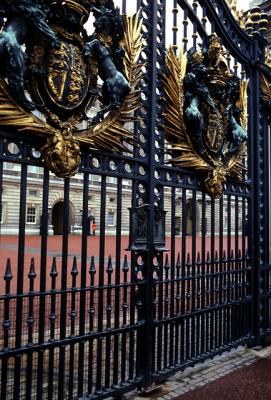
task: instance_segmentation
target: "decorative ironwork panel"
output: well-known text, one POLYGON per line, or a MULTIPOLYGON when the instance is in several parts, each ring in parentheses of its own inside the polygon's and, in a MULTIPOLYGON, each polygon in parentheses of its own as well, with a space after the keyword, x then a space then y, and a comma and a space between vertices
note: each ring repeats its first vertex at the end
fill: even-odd
MULTIPOLYGON (((11 1, 5 0, 1 12, 0 54, 6 51, 9 39, 8 28, 16 33, 18 43, 26 43, 25 58, 21 46, 13 47, 18 64, 7 61, 0 73, 0 321, 0 390, 2 399, 102 399, 112 396, 116 398, 133 389, 149 390, 174 373, 243 343, 260 344, 270 335, 270 258, 269 253, 270 145, 271 71, 264 63, 265 43, 262 33, 266 22, 258 23, 261 31, 256 33, 256 16, 252 24, 241 15, 234 16, 224 0, 183 0, 93 1, 39 2, 34 6, 29 0, 11 1), (212 196, 213 190, 206 191, 204 168, 194 168, 199 153, 180 140, 180 114, 185 114, 185 105, 174 101, 185 95, 176 84, 190 71, 180 60, 194 56, 208 76, 207 57, 210 35, 219 45, 218 53, 226 75, 244 86, 237 96, 231 83, 218 104, 222 138, 208 107, 221 94, 203 98, 197 108, 216 128, 199 137, 208 150, 208 165, 224 167, 223 158, 236 150, 228 135, 227 124, 236 122, 237 131, 245 134, 238 143, 238 160, 227 180, 217 174, 219 196, 212 196), (93 25, 87 36, 83 26, 91 10, 93 25), (126 13, 135 17, 120 17, 126 13), (98 74, 103 82, 97 84, 98 74)), ((186 138, 200 150, 200 143, 188 134, 186 138)), ((216 76, 216 84, 224 86, 223 75, 216 76)), ((197 90, 213 91, 208 82, 197 90)), ((186 88, 195 89, 195 81, 186 83, 186 88)), ((192 68, 190 74, 198 72, 192 68)))

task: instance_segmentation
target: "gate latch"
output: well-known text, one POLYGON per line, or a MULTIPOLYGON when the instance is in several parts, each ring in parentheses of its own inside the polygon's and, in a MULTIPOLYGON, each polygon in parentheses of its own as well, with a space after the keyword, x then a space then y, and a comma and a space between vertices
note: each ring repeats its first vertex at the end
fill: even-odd
MULTIPOLYGON (((127 250, 132 251, 149 251, 150 237, 149 226, 150 204, 143 204, 143 205, 136 207, 129 208, 130 214, 130 227, 129 246, 127 250)), ((157 252, 161 252, 168 251, 165 246, 166 245, 165 234, 165 222, 166 212, 160 207, 156 206, 154 210, 154 220, 152 225, 153 233, 154 247, 157 252)))

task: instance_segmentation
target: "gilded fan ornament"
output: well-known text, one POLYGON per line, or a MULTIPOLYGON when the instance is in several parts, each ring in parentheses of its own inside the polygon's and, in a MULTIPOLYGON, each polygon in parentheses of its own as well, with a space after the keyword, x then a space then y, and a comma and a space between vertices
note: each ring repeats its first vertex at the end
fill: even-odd
POLYGON ((224 55, 220 39, 213 33, 208 39, 208 47, 201 50, 191 49, 185 54, 181 51, 179 55, 175 54, 173 48, 169 48, 166 57, 166 72, 164 78, 164 128, 166 139, 169 144, 168 150, 172 155, 171 163, 182 168, 189 168, 203 173, 205 190, 210 196, 218 198, 223 194, 223 189, 227 176, 239 179, 243 178, 246 169, 243 160, 246 154, 247 126, 247 82, 239 79, 229 68, 227 61, 224 55))
POLYGON ((260 78, 261 97, 262 100, 265 105, 267 110, 269 114, 269 123, 271 119, 271 113, 270 115, 271 109, 271 80, 269 75, 269 80, 268 78, 265 74, 261 73, 260 78))
POLYGON ((42 149, 45 165, 59 177, 69 177, 75 174, 79 168, 82 145, 106 151, 120 152, 129 150, 129 146, 133 141, 133 135, 126 124, 135 121, 134 113, 140 106, 140 94, 137 87, 141 78, 142 66, 138 61, 142 49, 141 30, 141 22, 138 14, 130 17, 121 15, 119 9, 115 7, 113 0, 68 0, 64 2, 55 0, 41 0, 33 2, 32 0, 4 0, 0 13, 0 55, 2 59, 0 73, 0 125, 9 128, 32 135, 38 135, 47 138, 47 143, 42 149), (94 33, 88 37, 84 26, 91 12, 94 17, 94 33))

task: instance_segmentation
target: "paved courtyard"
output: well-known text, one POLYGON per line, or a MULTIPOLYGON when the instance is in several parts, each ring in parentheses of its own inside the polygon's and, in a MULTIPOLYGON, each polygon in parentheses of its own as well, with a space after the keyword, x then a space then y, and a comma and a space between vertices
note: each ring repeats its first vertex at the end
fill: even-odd
MULTIPOLYGON (((185 371, 176 373, 173 377, 169 378, 167 382, 158 390, 146 395, 135 392, 130 393, 124 397, 127 400, 171 400, 187 392, 203 386, 243 367, 251 364, 262 358, 271 358, 271 346, 261 350, 257 351, 241 346, 223 355, 214 357, 212 360, 209 360, 204 363, 198 364, 194 367, 188 367, 185 371)), ((205 400, 209 399, 201 399, 205 400)))
MULTIPOLYGON (((16 278, 18 258, 18 248, 19 240, 18 236, 0 235, 0 295, 4 294, 5 288, 4 276, 7 259, 10 259, 13 278, 11 284, 11 293, 16 293, 16 278)), ((35 265, 36 277, 34 284, 34 290, 37 290, 39 286, 41 251, 41 236, 26 236, 24 250, 24 290, 28 291, 28 275, 32 257, 35 265)), ((47 289, 50 289, 51 281, 50 273, 53 260, 56 257, 58 276, 56 283, 56 288, 60 287, 62 263, 62 248, 63 236, 48 236, 47 242, 46 279, 47 289)), ((70 235, 68 241, 67 278, 67 286, 71 286, 72 280, 71 273, 74 257, 76 257, 79 274, 77 282, 80 282, 80 274, 82 241, 82 237, 78 235, 70 235)), ((93 256, 95 260, 97 273, 99 268, 100 236, 88 236, 86 245, 87 249, 87 262, 90 263, 90 258, 93 256)), ((113 269, 116 256, 116 236, 105 236, 105 269, 107 266, 108 257, 112 255, 113 269)), ((125 250, 128 248, 129 240, 128 236, 121 236, 121 262, 123 262, 125 254, 130 258, 130 252, 125 250)), ((182 238, 178 236, 175 240, 176 255, 181 252, 182 246, 182 238)), ((186 253, 192 253, 192 239, 190 235, 186 239, 186 253)), ((201 252, 202 242, 202 237, 196 237, 196 253, 201 252)), ((206 253, 211 250, 211 237, 206 237, 205 241, 206 253)), ((223 242, 223 249, 227 251, 228 241, 228 237, 224 235, 223 242)), ((214 249, 219 251, 219 237, 214 238, 214 249)), ((166 237, 166 248, 171 249, 171 237, 166 237)), ((235 251, 235 238, 233 234, 231 238, 231 248, 235 251)), ((240 235, 239 240, 239 249, 242 249, 242 238, 240 235)), ((98 272, 95 278, 95 284, 97 284, 98 272)), ((170 258, 170 250, 168 254, 170 258)), ((114 273, 112 278, 114 281, 114 273)))

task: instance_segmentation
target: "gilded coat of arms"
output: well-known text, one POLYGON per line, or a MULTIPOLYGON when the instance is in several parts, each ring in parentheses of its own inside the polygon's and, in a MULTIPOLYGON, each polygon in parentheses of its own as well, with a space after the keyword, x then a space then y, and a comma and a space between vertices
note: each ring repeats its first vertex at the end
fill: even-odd
POLYGON ((84 144, 101 150, 124 151, 133 140, 133 135, 124 125, 134 119, 134 113, 140 106, 140 95, 137 88, 141 75, 141 65, 137 62, 142 48, 141 31, 141 23, 137 14, 131 17, 123 16, 112 0, 68 0, 64 1, 54 0, 3 0, 0 7, 0 54, 1 60, 0 77, 0 126, 47 137, 47 142, 42 151, 46 166, 59 177, 69 177, 77 172, 80 162, 80 145, 84 144), (92 12, 94 19, 94 33, 88 36, 84 26, 92 12))
POLYGON ((206 48, 200 49, 191 48, 185 55, 182 51, 177 57, 172 47, 166 54, 166 72, 164 78, 165 91, 164 102, 165 108, 164 117, 165 121, 164 128, 167 139, 171 146, 172 158, 171 162, 175 165, 186 168, 190 168, 207 173, 204 182, 204 186, 208 194, 213 197, 218 197, 222 195, 227 176, 242 179, 245 172, 244 158, 246 153, 247 127, 247 82, 242 80, 231 71, 224 53, 221 41, 217 35, 213 34, 208 37, 208 44, 206 48))

